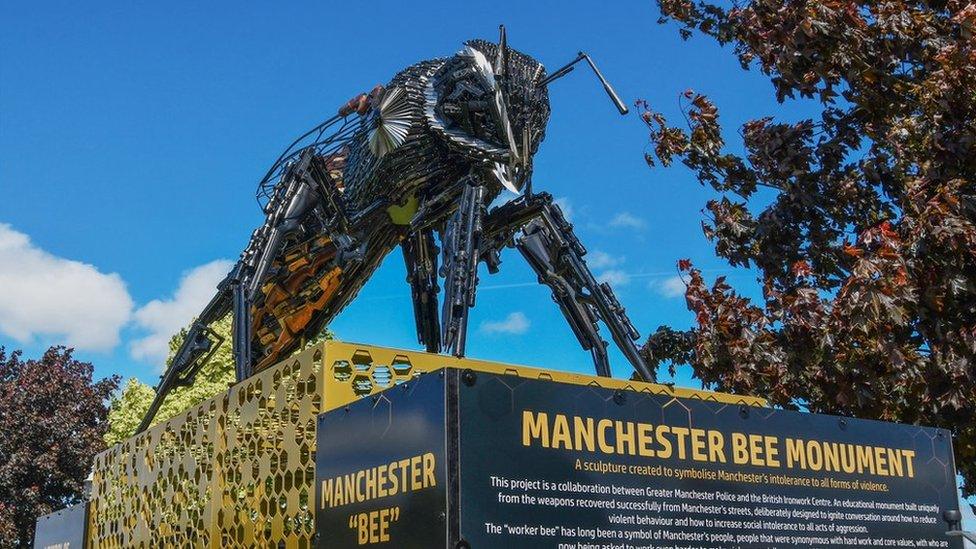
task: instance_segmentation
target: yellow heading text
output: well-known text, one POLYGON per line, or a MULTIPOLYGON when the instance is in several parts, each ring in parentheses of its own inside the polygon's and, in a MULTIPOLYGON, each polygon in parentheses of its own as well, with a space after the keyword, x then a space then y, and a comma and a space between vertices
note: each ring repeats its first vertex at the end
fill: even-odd
POLYGON ((772 435, 723 431, 671 425, 554 414, 524 410, 522 420, 522 445, 613 455, 627 455, 658 459, 675 459, 695 462, 746 465, 761 467, 893 477, 913 478, 915 474, 915 450, 788 437, 783 438, 772 435))
POLYGON ((436 486, 436 477, 435 473, 436 461, 433 453, 428 453, 322 480, 319 493, 320 509, 334 508, 354 503, 359 503, 436 486))

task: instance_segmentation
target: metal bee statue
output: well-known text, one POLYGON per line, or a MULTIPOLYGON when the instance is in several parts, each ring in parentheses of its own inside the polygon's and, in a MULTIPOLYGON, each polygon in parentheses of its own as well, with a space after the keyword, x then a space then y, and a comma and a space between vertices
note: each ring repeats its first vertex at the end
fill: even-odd
POLYGON ((498 272, 502 248, 516 247, 555 300, 583 348, 591 352, 598 375, 610 376, 606 347, 597 323, 602 320, 617 345, 643 380, 655 379, 633 344, 639 336, 608 284, 597 282, 584 260, 586 251, 550 194, 532 192, 533 157, 543 139, 550 112, 548 86, 586 60, 622 115, 627 109, 586 53, 548 76, 541 62, 508 47, 503 26, 497 44, 472 39, 455 56, 420 62, 403 70, 387 84, 353 98, 332 117, 297 139, 276 161, 259 184, 257 196, 266 216, 237 262, 193 324, 158 385, 156 396, 137 431, 147 429, 164 398, 175 387, 188 385, 221 343, 209 324, 231 313, 233 322, 232 344, 238 382, 286 357, 322 330, 354 297, 393 248, 400 246, 408 274, 419 342, 430 352, 446 351, 463 357, 470 309, 475 303, 479 262, 485 262, 490 273, 498 272), (518 197, 488 211, 488 205, 506 189, 518 197), (443 282, 443 303, 439 304, 440 278, 443 282))

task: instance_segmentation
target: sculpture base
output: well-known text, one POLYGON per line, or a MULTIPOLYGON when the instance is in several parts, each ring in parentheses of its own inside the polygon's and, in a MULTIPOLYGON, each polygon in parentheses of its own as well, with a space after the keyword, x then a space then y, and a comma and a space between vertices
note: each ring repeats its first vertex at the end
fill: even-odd
MULTIPOLYGON (((101 453, 95 460, 86 528, 81 512, 72 521, 92 549, 132 547, 407 547, 660 548, 890 545, 951 548, 939 513, 957 506, 950 436, 947 431, 774 410, 756 398, 333 341, 306 350, 101 453)), ((76 539, 45 537, 61 521, 41 519, 37 538, 50 546, 76 539)))

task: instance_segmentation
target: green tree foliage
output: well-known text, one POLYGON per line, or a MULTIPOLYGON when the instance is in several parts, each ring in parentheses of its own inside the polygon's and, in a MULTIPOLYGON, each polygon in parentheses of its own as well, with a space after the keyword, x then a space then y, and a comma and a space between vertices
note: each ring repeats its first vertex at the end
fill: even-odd
POLYGON ((72 350, 53 346, 38 360, 23 360, 18 350, 8 357, 0 346, 0 547, 32 547, 36 518, 81 500, 85 482, 96 454, 105 448, 103 436, 107 426, 108 400, 119 384, 116 377, 93 381, 93 365, 72 359, 72 350))
MULTIPOLYGON (((211 325, 211 329, 223 338, 223 342, 218 348, 211 360, 200 370, 193 384, 189 387, 177 387, 169 394, 161 406, 154 420, 155 424, 170 418, 200 402, 226 390, 236 379, 234 360, 232 353, 231 336, 232 326, 231 317, 227 316, 211 325)), ((112 445, 132 436, 142 419, 155 395, 153 388, 135 378, 129 378, 123 389, 111 402, 109 416, 109 428, 105 436, 106 443, 112 445)), ((166 362, 169 365, 183 341, 187 331, 185 327, 172 337, 169 343, 170 352, 166 362)), ((331 333, 327 330, 307 343, 305 348, 331 338, 331 333)))
MULTIPOLYGON (((212 324, 211 328, 224 339, 209 362, 199 371, 193 384, 188 387, 179 387, 172 390, 161 406, 154 420, 154 424, 168 419, 192 406, 225 390, 235 382, 235 370, 231 342, 231 320, 229 316, 212 324)), ((134 378, 130 378, 126 383, 121 393, 112 400, 109 415, 109 429, 105 436, 107 444, 114 444, 132 436, 142 419, 155 395, 154 388, 134 378)), ((184 328, 172 337, 169 343, 170 352, 166 362, 169 365, 188 331, 184 328)))
POLYGON ((140 423, 151 402, 155 395, 154 388, 134 378, 129 378, 120 392, 112 399, 108 417, 109 427, 104 436, 105 442, 109 445, 113 445, 131 436, 140 423))
POLYGON ((751 0, 731 5, 700 0, 657 0, 664 21, 676 21, 684 38, 699 33, 731 46, 742 67, 767 74, 780 103, 802 98, 820 103, 818 119, 783 122, 761 116, 740 128, 745 154, 727 153, 717 107, 704 96, 688 90, 683 97, 687 123, 676 128, 646 104, 643 114, 655 149, 647 163, 681 161, 718 195, 706 205, 705 235, 714 243, 716 253, 734 266, 757 268, 763 292, 758 304, 742 296, 721 277, 710 284, 688 261, 678 262, 687 282, 686 300, 697 321, 688 333, 661 327, 643 347, 648 358, 691 364, 702 381, 722 389, 765 396, 779 406, 805 405, 812 411, 946 427, 954 432, 957 463, 971 494, 976 487, 976 252, 976 3, 958 1, 751 0))

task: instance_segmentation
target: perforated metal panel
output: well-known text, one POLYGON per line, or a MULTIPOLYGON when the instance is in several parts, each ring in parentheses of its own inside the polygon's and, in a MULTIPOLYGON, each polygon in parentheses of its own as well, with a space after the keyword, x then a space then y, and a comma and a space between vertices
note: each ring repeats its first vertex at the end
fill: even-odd
POLYGON ((386 389, 423 373, 449 367, 581 385, 589 385, 612 389, 711 401, 726 404, 754 406, 766 406, 766 401, 759 398, 721 393, 613 378, 608 378, 571 372, 551 370, 465 358, 461 358, 351 343, 328 342, 324 362, 324 371, 325 410, 338 408, 358 399, 386 389))
POLYGON ((760 399, 473 360, 333 341, 307 350, 154 427, 103 452, 95 460, 89 522, 91 548, 144 547, 265 547, 310 548, 314 531, 315 420, 320 411, 337 408, 427 372, 452 367, 578 384, 755 406, 765 405, 760 399))
POLYGON ((278 547, 280 541, 290 548, 310 547, 314 530, 312 500, 314 465, 315 419, 322 405, 320 378, 323 348, 306 351, 237 385, 233 388, 100 454, 95 461, 89 531, 93 548, 138 547, 278 547))

